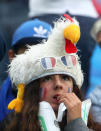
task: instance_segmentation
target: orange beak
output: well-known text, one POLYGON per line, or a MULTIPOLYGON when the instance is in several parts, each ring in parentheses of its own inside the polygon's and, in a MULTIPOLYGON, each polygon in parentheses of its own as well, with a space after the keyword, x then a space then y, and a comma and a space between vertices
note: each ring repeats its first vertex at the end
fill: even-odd
POLYGON ((64 38, 69 40, 73 43, 77 43, 77 42, 80 38, 80 29, 77 25, 73 24, 71 24, 65 28, 64 31, 64 38))
POLYGON ((76 53, 77 51, 77 49, 75 45, 73 44, 77 43, 77 42, 80 38, 80 29, 77 25, 73 24, 72 24, 68 26, 64 29, 64 36, 66 45, 65 43, 65 49, 66 53, 76 53))

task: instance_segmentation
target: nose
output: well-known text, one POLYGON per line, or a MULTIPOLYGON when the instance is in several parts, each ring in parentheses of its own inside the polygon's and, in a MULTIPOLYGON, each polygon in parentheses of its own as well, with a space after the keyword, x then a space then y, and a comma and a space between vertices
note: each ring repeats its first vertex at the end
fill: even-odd
POLYGON ((58 77, 56 80, 55 78, 54 85, 54 90, 62 90, 63 88, 63 86, 61 81, 58 77))

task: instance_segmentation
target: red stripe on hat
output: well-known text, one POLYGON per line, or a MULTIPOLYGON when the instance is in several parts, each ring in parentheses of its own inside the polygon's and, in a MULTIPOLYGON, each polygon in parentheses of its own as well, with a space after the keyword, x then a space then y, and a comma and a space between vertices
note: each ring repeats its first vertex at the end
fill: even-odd
POLYGON ((56 60, 52 57, 51 56, 51 61, 52 67, 54 67, 56 63, 56 60))
POLYGON ((72 62, 75 67, 76 64, 76 57, 72 55, 71 56, 72 62))

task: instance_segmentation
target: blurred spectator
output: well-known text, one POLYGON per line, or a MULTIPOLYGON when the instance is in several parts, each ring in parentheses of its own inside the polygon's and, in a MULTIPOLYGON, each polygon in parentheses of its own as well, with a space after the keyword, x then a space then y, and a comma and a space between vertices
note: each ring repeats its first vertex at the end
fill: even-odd
POLYGON ((93 113, 92 112, 93 116, 93 117, 95 121, 100 123, 101 125, 101 114, 100 116, 101 110, 101 60, 100 62, 101 58, 101 18, 97 20, 94 24, 91 31, 91 35, 96 42, 96 45, 93 52, 92 56, 90 60, 90 85, 88 91, 86 95, 87 99, 89 97, 92 101, 92 106, 91 110, 93 113))
POLYGON ((8 55, 8 51, 11 46, 11 44, 12 36, 16 28, 21 24, 28 19, 28 0, 0 0, 0 30, 3 34, 6 41, 7 52, 6 50, 5 55, 3 59, 0 63, 0 86, 1 86, 3 82, 7 77, 7 71, 6 73, 8 63, 9 63, 8 55))
MULTIPOLYGON (((46 39, 47 39, 49 34, 51 30, 51 26, 47 23, 39 20, 37 19, 33 20, 30 20, 25 22, 20 26, 18 27, 13 36, 12 43, 12 49, 9 50, 9 53, 8 51, 10 62, 15 55, 24 53, 25 49, 27 49, 27 44, 34 45, 40 42, 41 40, 46 39)), ((10 111, 8 109, 8 104, 11 100, 15 98, 16 96, 17 91, 15 86, 13 85, 12 84, 10 78, 8 77, 4 82, 0 90, 0 120, 1 122, 10 111)))
POLYGON ((7 42, 7 47, 9 48, 11 46, 11 42, 12 36, 17 27, 22 23, 28 19, 27 14, 28 16, 28 2, 25 1, 27 0, 0 0, 0 21, 1 29, 4 34, 5 38, 7 42))
POLYGON ((91 31, 91 35, 93 39, 97 42, 100 47, 101 47, 101 18, 99 18, 94 24, 91 31))
POLYGON ((0 34, 0 60, 1 62, 6 52, 6 43, 1 33, 0 34))
MULTIPOLYGON (((4 62, 6 57, 6 59, 7 59, 6 55, 7 57, 7 44, 4 36, 2 32, 0 32, 0 85, 1 87, 1 83, 4 81, 6 74, 3 70, 7 69, 6 68, 6 66, 4 62)), ((0 31, 1 31, 1 30, 0 29, 0 31)), ((6 64, 7 64, 7 63, 6 62, 6 64)))

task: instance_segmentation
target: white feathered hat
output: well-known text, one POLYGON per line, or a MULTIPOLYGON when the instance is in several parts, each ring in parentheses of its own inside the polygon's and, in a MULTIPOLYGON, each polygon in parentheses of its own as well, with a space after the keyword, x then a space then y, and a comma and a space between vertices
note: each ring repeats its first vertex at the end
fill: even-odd
POLYGON ((18 86, 20 84, 26 85, 35 80, 44 76, 50 75, 53 74, 65 74, 69 75, 74 78, 74 79, 79 87, 80 88, 83 82, 83 74, 81 68, 81 67, 77 53, 77 49, 75 45, 78 40, 79 40, 80 36, 80 31, 79 24, 73 17, 73 20, 70 16, 66 15, 65 14, 65 18, 63 17, 61 17, 56 23, 55 21, 54 27, 47 41, 43 41, 43 43, 36 45, 28 47, 30 48, 23 54, 19 55, 15 58, 14 58, 9 66, 9 74, 11 79, 14 84, 18 86))

